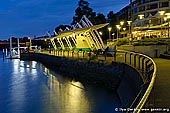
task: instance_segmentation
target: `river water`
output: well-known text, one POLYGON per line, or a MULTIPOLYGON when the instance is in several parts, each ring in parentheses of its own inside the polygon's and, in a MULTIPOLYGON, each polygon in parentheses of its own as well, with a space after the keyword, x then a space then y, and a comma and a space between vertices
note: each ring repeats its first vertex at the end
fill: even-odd
POLYGON ((83 85, 79 82, 74 81, 59 74, 57 74, 57 70, 52 70, 45 66, 40 63, 33 61, 20 61, 19 59, 7 60, 8 59, 3 60, 1 54, 0 65, 0 113, 116 113, 115 108, 121 106, 120 100, 116 93, 102 89, 86 85, 83 85))

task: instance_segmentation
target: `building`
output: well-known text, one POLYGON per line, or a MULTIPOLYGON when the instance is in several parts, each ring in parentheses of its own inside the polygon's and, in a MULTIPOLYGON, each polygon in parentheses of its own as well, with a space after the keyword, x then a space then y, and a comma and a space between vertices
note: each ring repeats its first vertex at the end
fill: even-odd
POLYGON ((136 19, 138 18, 138 15, 142 15, 140 14, 144 15, 145 19, 146 18, 150 15, 155 16, 153 15, 157 14, 158 11, 163 11, 168 12, 170 9, 170 1, 168 0, 135 0, 137 1, 133 2, 133 18, 136 19))
MULTIPOLYGON (((159 37, 169 37, 170 35, 169 30, 170 12, 170 1, 168 0, 136 0, 132 2, 132 17, 131 19, 130 17, 131 7, 130 9, 130 4, 121 10, 117 13, 117 17, 119 21, 122 21, 122 19, 125 21, 131 20, 132 19, 132 32, 134 37, 150 37, 154 36, 159 37)), ((127 28, 128 30, 128 25, 127 28)))

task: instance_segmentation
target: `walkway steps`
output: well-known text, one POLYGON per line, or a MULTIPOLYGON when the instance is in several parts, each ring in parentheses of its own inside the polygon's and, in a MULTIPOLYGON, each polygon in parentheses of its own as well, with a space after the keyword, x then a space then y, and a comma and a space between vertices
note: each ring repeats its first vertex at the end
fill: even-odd
POLYGON ((155 91, 154 90, 155 94, 155 108, 169 108, 170 110, 170 60, 165 59, 155 58, 154 60, 157 65, 157 75, 154 89, 155 91))

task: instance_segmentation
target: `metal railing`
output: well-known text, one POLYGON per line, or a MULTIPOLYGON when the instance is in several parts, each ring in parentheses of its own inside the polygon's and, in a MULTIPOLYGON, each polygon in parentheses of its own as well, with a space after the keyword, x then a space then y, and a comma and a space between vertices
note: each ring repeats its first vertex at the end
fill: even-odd
MULTIPOLYGON (((93 52, 77 51, 43 51, 40 53, 47 54, 57 56, 68 57, 77 58, 81 58, 90 60, 93 59, 97 59, 97 61, 104 61, 105 63, 112 62, 120 62, 125 63, 133 67, 139 71, 143 80, 144 83, 142 87, 137 96, 133 102, 130 107, 130 109, 133 109, 133 113, 139 113, 143 110, 142 109, 146 104, 151 103, 154 105, 154 102, 152 102, 149 99, 151 92, 153 89, 154 84, 156 76, 156 72, 157 70, 156 65, 152 58, 149 57, 149 56, 139 53, 132 52, 128 51, 120 50, 116 50, 118 51, 106 52, 97 52, 95 55, 93 52)), ((153 99, 152 101, 154 101, 153 99)))
MULTIPOLYGON (((154 105, 154 97, 152 97, 153 99, 153 100, 149 100, 149 96, 150 96, 152 90, 154 93, 153 89, 156 76, 157 67, 156 66, 155 61, 154 63, 153 59, 146 55, 139 53, 131 52, 120 50, 115 52, 121 53, 123 58, 119 58, 116 54, 115 61, 122 62, 123 62, 132 66, 138 70, 141 73, 142 77, 144 83, 143 86, 138 94, 136 98, 130 107, 131 108, 133 109, 133 113, 139 113, 141 112, 143 107, 147 104, 152 103, 152 105, 154 105)), ((151 95, 153 96, 155 95, 151 95)))

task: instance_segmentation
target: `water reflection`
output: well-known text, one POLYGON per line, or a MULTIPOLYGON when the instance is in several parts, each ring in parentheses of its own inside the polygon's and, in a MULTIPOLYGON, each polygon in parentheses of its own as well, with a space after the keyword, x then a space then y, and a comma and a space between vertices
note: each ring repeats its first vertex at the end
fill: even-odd
POLYGON ((41 64, 34 61, 6 60, 8 61, 1 62, 0 69, 1 72, 0 77, 0 95, 0 109, 0 113, 114 113, 114 107, 120 106, 120 101, 117 96, 114 95, 114 93, 105 91, 105 90, 99 88, 99 89, 86 85, 81 84, 81 83, 62 76, 56 73, 57 67, 55 71, 48 68, 41 64))
MULTIPOLYGON (((76 113, 81 113, 79 112, 85 113, 89 113, 89 104, 86 98, 84 89, 82 84, 79 82, 72 81, 67 78, 63 78, 62 76, 58 76, 57 74, 45 67, 43 70, 44 70, 45 74, 48 79, 47 86, 50 91, 50 98, 51 96, 50 103, 51 103, 55 104, 55 108, 48 108, 43 111, 49 111, 49 109, 53 109, 57 108, 57 112, 60 113, 71 113, 69 112, 76 113), (57 97, 56 95, 57 93, 57 97)), ((42 67, 41 65, 40 67, 42 67)))
POLYGON ((10 103, 11 109, 11 111, 15 112, 19 111, 22 112, 19 110, 23 110, 25 98, 26 89, 25 84, 25 78, 23 73, 19 73, 21 72, 20 69, 20 62, 18 60, 14 60, 13 63, 13 71, 12 75, 13 75, 11 78, 11 91, 10 89, 11 93, 10 92, 11 96, 10 97, 12 98, 9 98, 12 103, 10 103))

